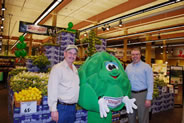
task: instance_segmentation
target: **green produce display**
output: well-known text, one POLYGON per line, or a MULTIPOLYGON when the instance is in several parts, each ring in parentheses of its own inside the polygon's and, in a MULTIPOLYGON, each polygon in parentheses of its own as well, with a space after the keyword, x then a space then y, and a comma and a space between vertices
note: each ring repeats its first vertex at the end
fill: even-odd
POLYGON ((28 57, 29 60, 30 58, 33 62, 33 65, 37 66, 40 70, 40 72, 48 72, 48 70, 47 66, 50 65, 50 62, 46 56, 42 54, 43 55, 40 55, 28 57))
POLYGON ((167 86, 167 84, 163 81, 165 80, 161 80, 157 78, 155 78, 154 81, 154 85, 153 98, 155 98, 159 96, 159 87, 167 86))
POLYGON ((11 77, 10 82, 10 87, 14 92, 18 92, 24 89, 26 89, 30 87, 35 87, 39 89, 42 93, 42 95, 47 95, 47 87, 49 75, 48 73, 40 73, 26 72, 25 71, 18 73, 18 74, 11 77))
POLYGON ((9 76, 14 76, 21 72, 26 71, 27 71, 27 68, 25 67, 16 67, 16 69, 12 69, 9 73, 9 76))

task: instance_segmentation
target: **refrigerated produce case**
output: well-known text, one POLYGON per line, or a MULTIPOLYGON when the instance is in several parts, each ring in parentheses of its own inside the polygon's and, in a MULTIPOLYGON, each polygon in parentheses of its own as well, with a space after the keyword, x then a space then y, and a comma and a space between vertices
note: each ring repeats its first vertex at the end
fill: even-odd
POLYGON ((183 87, 184 89, 183 84, 183 66, 171 66, 170 71, 170 85, 171 83, 174 87, 174 92, 175 96, 174 101, 176 107, 179 107, 177 106, 182 107, 183 105, 183 87))

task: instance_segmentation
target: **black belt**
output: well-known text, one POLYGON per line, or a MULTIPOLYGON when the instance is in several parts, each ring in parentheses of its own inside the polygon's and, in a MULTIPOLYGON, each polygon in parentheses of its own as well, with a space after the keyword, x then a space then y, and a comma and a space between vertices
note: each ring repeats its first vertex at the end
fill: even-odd
POLYGON ((72 104, 62 102, 61 103, 58 99, 57 104, 67 105, 71 105, 70 106, 77 104, 76 103, 72 103, 72 104))
POLYGON ((143 89, 145 90, 135 91, 132 90, 131 92, 135 93, 139 93, 147 91, 147 89, 143 89))

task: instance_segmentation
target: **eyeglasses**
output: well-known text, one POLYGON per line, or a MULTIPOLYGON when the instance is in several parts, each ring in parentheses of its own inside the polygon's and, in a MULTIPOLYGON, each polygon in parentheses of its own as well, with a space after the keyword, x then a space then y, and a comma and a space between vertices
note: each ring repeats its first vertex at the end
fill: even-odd
POLYGON ((139 56, 141 54, 131 54, 131 56, 139 56))

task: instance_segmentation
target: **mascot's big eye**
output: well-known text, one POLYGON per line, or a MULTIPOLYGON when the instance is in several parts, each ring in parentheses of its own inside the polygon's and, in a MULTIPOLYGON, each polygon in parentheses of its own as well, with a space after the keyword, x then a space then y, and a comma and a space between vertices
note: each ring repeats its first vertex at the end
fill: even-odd
POLYGON ((108 71, 112 71, 114 69, 118 69, 118 67, 117 63, 113 62, 106 62, 106 68, 108 71))

